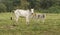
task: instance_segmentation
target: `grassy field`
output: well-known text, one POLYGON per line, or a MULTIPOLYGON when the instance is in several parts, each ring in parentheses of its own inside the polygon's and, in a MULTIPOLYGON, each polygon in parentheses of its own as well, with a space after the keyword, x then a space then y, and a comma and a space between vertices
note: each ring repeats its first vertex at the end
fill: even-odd
POLYGON ((26 25, 25 20, 25 18, 21 18, 20 20, 20 17, 17 25, 18 26, 11 26, 16 22, 12 20, 10 20, 11 15, 12 16, 14 15, 10 13, 0 13, 0 35, 60 35, 60 14, 47 13, 47 14, 46 18, 45 23, 43 23, 39 21, 35 20, 37 21, 33 20, 30 20, 30 24, 28 25, 26 25))

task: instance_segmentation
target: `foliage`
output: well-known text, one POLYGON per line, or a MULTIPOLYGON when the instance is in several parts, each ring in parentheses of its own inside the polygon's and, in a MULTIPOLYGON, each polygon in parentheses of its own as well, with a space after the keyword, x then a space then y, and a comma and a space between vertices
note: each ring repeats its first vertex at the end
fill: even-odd
MULTIPOLYGON (((36 12, 42 12, 43 11, 43 12, 49 12, 52 13, 53 11, 55 12, 57 10, 58 11, 58 9, 56 9, 57 7, 56 6, 59 6, 60 7, 60 0, 1 0, 0 3, 4 4, 2 6, 4 5, 6 9, 5 9, 7 12, 10 12, 13 11, 15 9, 19 8, 19 9, 31 9, 31 8, 34 8, 36 10, 36 12), (52 9, 51 12, 49 10, 52 9), (56 9, 55 11, 53 10, 56 9), (55 8, 53 9, 53 7, 55 8), (55 7, 54 7, 55 6, 55 7)), ((3 12, 3 10, 1 10, 1 8, 0 9, 1 11, 3 12)), ((2 8, 3 9, 3 7, 2 8)), ((57 13, 58 13, 58 12, 57 13)))
POLYGON ((0 3, 0 12, 6 12, 6 8, 7 9, 5 5, 2 3, 0 3))

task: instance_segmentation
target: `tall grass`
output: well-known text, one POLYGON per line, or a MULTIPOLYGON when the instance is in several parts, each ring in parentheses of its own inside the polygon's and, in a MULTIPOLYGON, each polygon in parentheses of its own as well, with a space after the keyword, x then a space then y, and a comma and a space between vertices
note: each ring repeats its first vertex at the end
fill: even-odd
POLYGON ((47 13, 47 14, 46 18, 45 23, 40 22, 42 21, 38 21, 34 19, 32 19, 30 20, 30 24, 28 25, 26 25, 25 18, 21 18, 23 17, 19 18, 19 20, 17 26, 11 26, 16 22, 14 20, 10 20, 10 17, 15 15, 11 15, 14 13, 0 13, 0 35, 60 35, 60 14, 55 14, 47 13))

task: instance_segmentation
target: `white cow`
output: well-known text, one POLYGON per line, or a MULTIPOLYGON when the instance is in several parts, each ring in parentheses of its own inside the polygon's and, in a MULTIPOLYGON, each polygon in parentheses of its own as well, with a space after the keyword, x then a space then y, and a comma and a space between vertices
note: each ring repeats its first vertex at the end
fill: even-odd
POLYGON ((18 22, 18 18, 21 16, 25 17, 26 19, 26 23, 29 24, 29 20, 31 16, 34 12, 34 9, 28 10, 17 9, 14 11, 15 15, 16 19, 15 17, 16 22, 18 22))

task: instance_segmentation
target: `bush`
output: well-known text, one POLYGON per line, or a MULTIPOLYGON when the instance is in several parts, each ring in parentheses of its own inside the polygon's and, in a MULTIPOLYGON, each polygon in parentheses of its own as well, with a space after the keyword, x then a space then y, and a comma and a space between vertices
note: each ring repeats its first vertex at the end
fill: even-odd
POLYGON ((0 3, 0 12, 6 12, 6 6, 2 3, 0 3))

